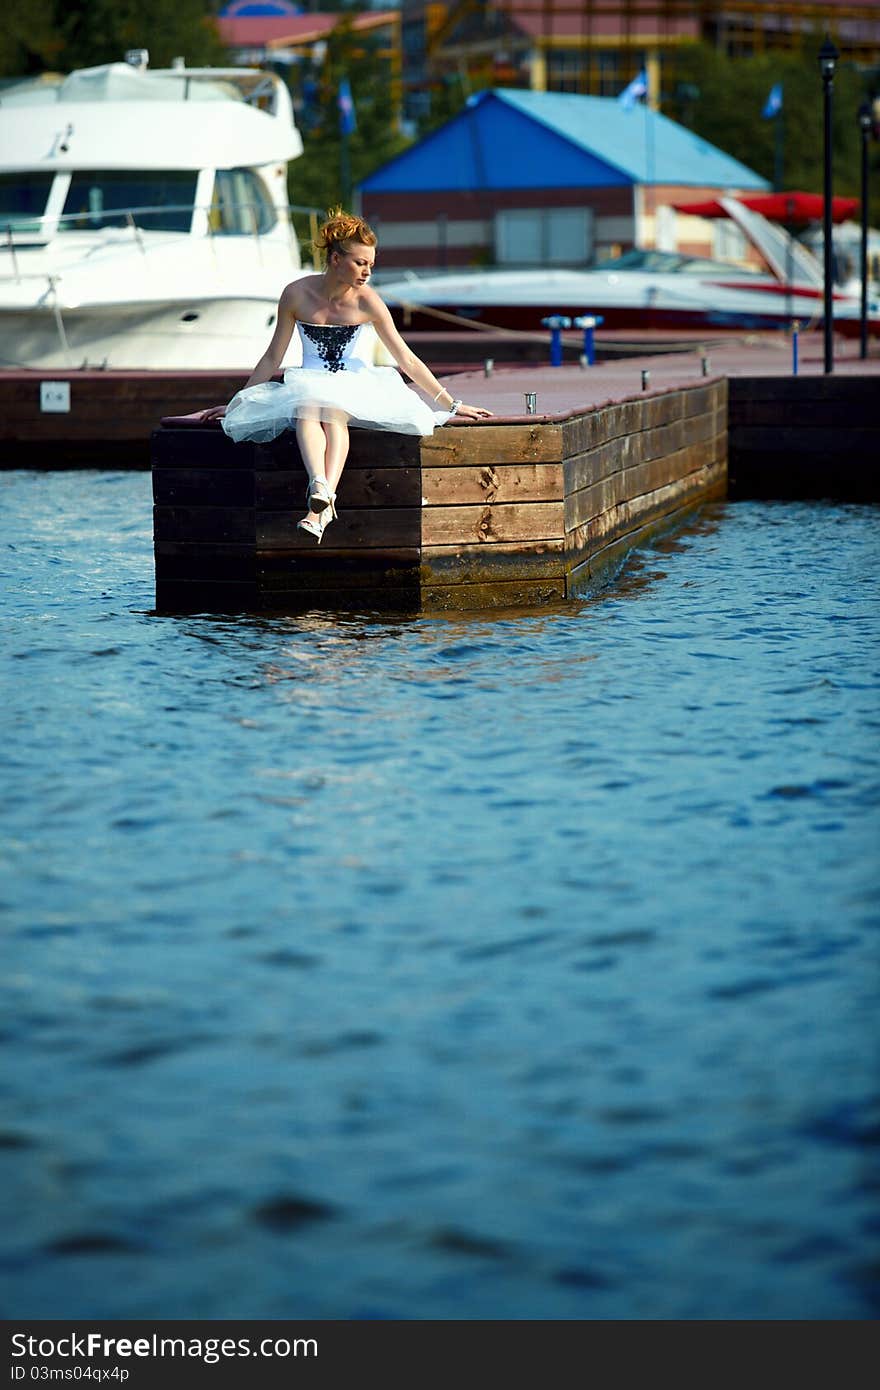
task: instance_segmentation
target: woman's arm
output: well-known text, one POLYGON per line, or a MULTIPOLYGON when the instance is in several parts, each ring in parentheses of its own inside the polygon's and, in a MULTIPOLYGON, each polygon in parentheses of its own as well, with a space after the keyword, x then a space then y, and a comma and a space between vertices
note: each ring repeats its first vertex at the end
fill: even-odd
MULTIPOLYGON (((279 301, 274 332, 271 341, 245 384, 248 387, 269 381, 278 370, 289 345, 296 321, 296 315, 293 303, 294 295, 292 282, 283 291, 279 301)), ((201 413, 204 420, 222 418, 226 411, 226 405, 208 408, 201 413)))
MULTIPOLYGON (((430 370, 412 350, 398 332, 388 309, 377 293, 370 288, 366 288, 362 295, 363 306, 370 316, 378 337, 402 371, 442 409, 450 408, 454 402, 453 394, 442 386, 430 370)), ((483 408, 459 403, 456 414, 464 418, 478 419, 489 417, 493 413, 483 408)))
POLYGON ((285 288, 280 297, 273 336, 265 352, 258 362, 244 386, 248 387, 266 382, 278 371, 291 339, 296 321, 296 313, 294 307, 294 288, 292 283, 285 288))

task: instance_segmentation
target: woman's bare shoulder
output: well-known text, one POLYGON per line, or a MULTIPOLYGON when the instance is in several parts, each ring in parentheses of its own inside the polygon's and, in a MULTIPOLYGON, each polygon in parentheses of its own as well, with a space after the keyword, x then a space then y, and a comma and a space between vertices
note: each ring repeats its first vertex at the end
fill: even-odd
POLYGON ((286 285, 280 297, 280 306, 299 316, 315 295, 322 280, 320 274, 307 274, 297 278, 286 285))
POLYGON ((372 320, 379 315, 387 313, 387 307, 384 301, 374 288, 370 286, 364 286, 359 293, 358 307, 372 320))

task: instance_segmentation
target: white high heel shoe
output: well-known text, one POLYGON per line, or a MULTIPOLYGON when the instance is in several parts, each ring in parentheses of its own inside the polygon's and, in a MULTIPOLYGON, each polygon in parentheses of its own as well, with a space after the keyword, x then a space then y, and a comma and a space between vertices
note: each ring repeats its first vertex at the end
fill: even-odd
POLYGON ((300 520, 297 524, 297 529, 313 537, 318 545, 320 545, 324 532, 335 516, 335 510, 330 503, 316 518, 308 516, 300 520))
POLYGON ((333 507, 334 494, 331 493, 325 478, 315 477, 310 480, 307 489, 306 499, 309 510, 315 513, 321 513, 328 507, 333 507))

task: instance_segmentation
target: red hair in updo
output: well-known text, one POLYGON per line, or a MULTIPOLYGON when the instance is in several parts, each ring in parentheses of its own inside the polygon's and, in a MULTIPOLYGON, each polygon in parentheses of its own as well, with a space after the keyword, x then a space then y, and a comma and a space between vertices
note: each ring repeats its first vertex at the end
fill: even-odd
POLYGON ((358 216, 344 211, 339 205, 329 210, 328 218, 319 229, 314 245, 317 249, 325 252, 328 260, 334 251, 343 251, 346 242, 355 241, 368 246, 376 246, 378 237, 365 220, 358 216))

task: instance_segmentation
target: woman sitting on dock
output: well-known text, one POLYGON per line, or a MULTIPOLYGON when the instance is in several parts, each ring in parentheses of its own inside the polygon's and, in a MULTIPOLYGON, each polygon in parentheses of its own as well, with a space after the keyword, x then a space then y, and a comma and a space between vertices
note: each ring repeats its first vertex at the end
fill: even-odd
POLYGON ((294 424, 308 478, 307 515, 297 523, 299 530, 320 543, 327 524, 336 516, 336 492, 349 450, 348 424, 424 436, 455 415, 470 420, 491 416, 488 410, 456 401, 401 338, 383 301, 368 283, 375 261, 377 237, 365 220, 336 208, 319 230, 316 247, 326 252, 326 270, 291 281, 280 296, 274 337, 243 388, 228 405, 204 411, 204 418, 219 418, 230 439, 267 442, 294 424), (405 385, 394 368, 374 366, 377 336, 402 371, 432 399, 430 405, 405 385), (282 383, 273 382, 296 327, 302 340, 303 366, 287 369, 282 383))

